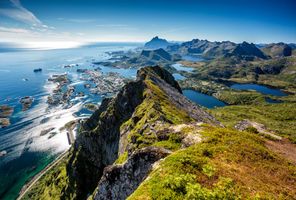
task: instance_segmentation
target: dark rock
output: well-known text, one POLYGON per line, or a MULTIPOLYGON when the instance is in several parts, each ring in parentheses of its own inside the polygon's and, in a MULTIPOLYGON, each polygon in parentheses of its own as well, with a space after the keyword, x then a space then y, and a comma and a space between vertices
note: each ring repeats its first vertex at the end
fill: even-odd
POLYGON ((122 165, 113 165, 105 168, 103 175, 98 185, 98 188, 94 196, 94 200, 122 200, 126 199, 129 195, 133 193, 140 184, 148 175, 151 170, 154 163, 170 154, 171 152, 162 148, 148 147, 137 151, 132 154, 126 162, 122 165))
POLYGON ((22 110, 24 111, 30 108, 34 100, 34 98, 29 96, 24 96, 26 97, 22 97, 20 100, 21 105, 22 103, 22 110))
POLYGON ((77 69, 76 71, 79 73, 83 73, 87 72, 87 69, 77 69))

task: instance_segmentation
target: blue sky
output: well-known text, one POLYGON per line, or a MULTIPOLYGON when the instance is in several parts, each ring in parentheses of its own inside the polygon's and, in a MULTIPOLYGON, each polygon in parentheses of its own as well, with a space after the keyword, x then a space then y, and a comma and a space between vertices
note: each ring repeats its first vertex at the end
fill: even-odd
POLYGON ((181 41, 190 40, 194 38, 207 39, 213 41, 230 40, 236 42, 248 41, 257 43, 280 42, 296 42, 296 0, 208 0, 111 0, 0 0, 0 42, 24 42, 41 43, 64 42, 72 43, 106 41, 146 41, 156 35, 170 40, 181 41))

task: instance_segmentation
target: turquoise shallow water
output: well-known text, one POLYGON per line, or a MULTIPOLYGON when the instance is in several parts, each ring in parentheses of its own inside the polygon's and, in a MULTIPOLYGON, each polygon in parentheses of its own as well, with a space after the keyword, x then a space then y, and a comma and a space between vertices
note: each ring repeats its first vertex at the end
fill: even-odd
MULTIPOLYGON (((103 61, 109 59, 110 55, 104 52, 128 50, 136 48, 136 44, 99 44, 93 46, 59 50, 0 52, 0 105, 5 104, 14 107, 14 112, 11 118, 11 126, 0 129, 0 151, 4 150, 7 151, 7 155, 0 158, 0 199, 10 200, 16 198, 21 188, 29 179, 40 171, 58 155, 70 147, 68 143, 66 133, 60 132, 52 138, 45 136, 40 136, 40 131, 50 127, 62 127, 65 123, 74 119, 81 118, 88 116, 92 113, 82 107, 83 103, 88 102, 99 103, 103 97, 91 93, 82 86, 86 82, 79 79, 80 75, 75 71, 79 68, 88 69, 94 69, 98 67, 92 64, 93 61, 103 61), (77 92, 84 92, 86 97, 72 99, 73 106, 69 108, 60 107, 48 108, 46 100, 54 86, 46 80, 53 74, 60 74, 67 73, 77 92), (35 98, 31 108, 26 111, 22 111, 22 107, 19 102, 20 98, 26 96, 31 96, 35 98), (43 68, 42 73, 36 73, 32 71, 37 68, 43 68), (76 66, 69 68, 63 66, 71 64, 76 66)), ((101 72, 105 73, 113 71, 120 73, 123 77, 134 78, 136 74, 136 69, 118 69, 99 66, 101 68, 101 72)))

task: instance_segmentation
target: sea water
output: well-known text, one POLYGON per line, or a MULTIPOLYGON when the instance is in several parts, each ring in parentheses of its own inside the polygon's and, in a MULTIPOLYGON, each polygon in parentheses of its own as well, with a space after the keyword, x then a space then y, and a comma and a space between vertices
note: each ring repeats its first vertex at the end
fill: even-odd
MULTIPOLYGON (((4 156, 0 157, 0 199, 15 199, 23 185, 32 177, 42 170, 48 164, 55 159, 58 155, 67 150, 70 146, 68 142, 66 132, 60 130, 66 123, 75 119, 83 118, 89 116, 91 112, 82 107, 85 102, 91 102, 99 104, 102 99, 101 95, 91 94, 83 86, 85 82, 79 79, 80 75, 76 72, 78 68, 85 69, 94 69, 98 66, 92 64, 93 62, 104 61, 108 60, 111 55, 105 52, 120 51, 125 51, 134 49, 138 46, 134 44, 99 44, 97 45, 68 49, 5 52, 0 52, 0 105, 8 105, 14 107, 14 112, 10 118, 11 125, 5 128, 0 129, 0 151, 4 150, 8 153, 4 156), (49 107, 46 101, 49 94, 54 89, 55 85, 47 80, 52 74, 61 74, 67 73, 72 85, 75 85, 76 92, 83 92, 86 94, 84 97, 72 99, 73 106, 68 108, 60 106, 49 107), (32 105, 27 111, 22 111, 22 106, 19 101, 23 96, 30 96, 35 99, 32 105), (41 136, 40 131, 53 127, 57 134, 50 138, 46 135, 41 136), (37 68, 42 68, 42 72, 36 73, 32 71, 37 68), (65 68, 66 65, 72 65, 73 67, 65 68)), ((127 78, 134 78, 136 75, 136 69, 119 69, 100 66, 101 72, 105 73, 113 71, 118 73, 127 78)))

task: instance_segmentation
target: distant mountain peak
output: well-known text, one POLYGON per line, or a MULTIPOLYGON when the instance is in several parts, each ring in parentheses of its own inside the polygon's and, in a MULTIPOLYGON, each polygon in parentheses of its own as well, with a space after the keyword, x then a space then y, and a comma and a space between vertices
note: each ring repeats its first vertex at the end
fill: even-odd
POLYGON ((145 43, 144 47, 150 49, 155 49, 164 48, 164 49, 171 44, 165 39, 160 38, 157 36, 156 36, 152 38, 149 42, 145 43))

